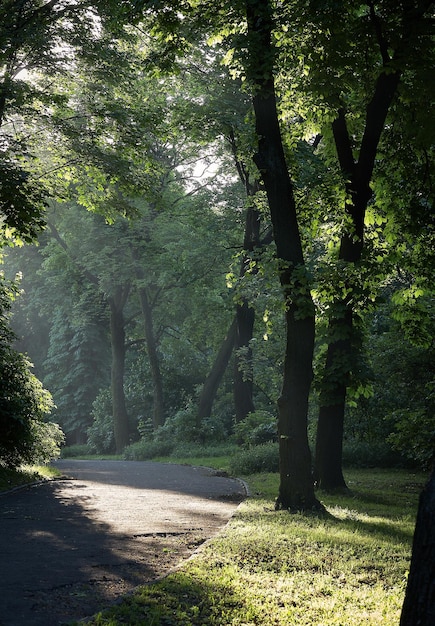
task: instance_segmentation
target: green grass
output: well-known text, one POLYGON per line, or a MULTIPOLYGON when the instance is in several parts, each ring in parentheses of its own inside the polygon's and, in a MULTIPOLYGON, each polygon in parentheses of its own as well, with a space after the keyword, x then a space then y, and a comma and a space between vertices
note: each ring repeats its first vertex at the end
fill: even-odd
POLYGON ((168 457, 158 457, 152 460, 158 462, 186 465, 207 467, 226 472, 229 471, 230 460, 228 456, 212 457, 197 456, 195 457, 182 457, 178 458, 168 457))
POLYGON ((49 466, 24 466, 15 470, 8 469, 0 465, 0 492, 8 490, 31 483, 53 478, 59 476, 60 472, 54 468, 49 466))
POLYGON ((220 626, 290 626, 361 626, 394 626, 398 624, 405 589, 418 496, 425 481, 424 475, 402 471, 372 470, 347 471, 346 475, 351 494, 336 496, 319 494, 328 512, 322 517, 274 511, 274 500, 277 494, 278 478, 276 474, 258 474, 247 478, 253 496, 242 504, 224 531, 178 571, 157 583, 145 586, 119 604, 95 616, 85 623, 96 626, 142 625, 183 626, 203 625, 220 626))
POLYGON ((60 457, 61 459, 76 460, 123 460, 122 454, 78 454, 80 455, 75 455, 71 457, 67 456, 66 457, 62 456, 60 457))

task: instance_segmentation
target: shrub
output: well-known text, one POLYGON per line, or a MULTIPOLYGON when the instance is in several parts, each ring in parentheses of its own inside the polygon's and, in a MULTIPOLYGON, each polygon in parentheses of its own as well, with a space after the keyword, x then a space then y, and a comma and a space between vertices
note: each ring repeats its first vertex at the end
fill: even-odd
POLYGON ((237 445, 232 443, 212 445, 204 445, 196 443, 188 443, 182 442, 175 447, 171 454, 171 457, 176 458, 210 457, 233 456, 239 449, 237 445))
POLYGON ((196 442, 204 444, 209 443, 215 444, 217 442, 225 441, 227 434, 224 424, 221 418, 211 417, 203 419, 200 425, 197 424, 197 407, 190 403, 185 408, 178 411, 173 416, 166 419, 165 424, 154 433, 154 439, 163 440, 171 439, 175 442, 196 442))
POLYGON ((430 412, 421 408, 414 410, 408 410, 398 411, 394 414, 397 420, 395 428, 395 432, 388 437, 388 442, 390 442, 394 449, 399 451, 408 459, 414 462, 424 470, 428 470, 433 465, 435 458, 435 414, 432 412, 435 398, 435 383, 432 383, 432 407, 430 412))
POLYGON ((230 461, 229 469, 232 474, 239 475, 246 475, 263 472, 279 472, 279 452, 277 443, 266 443, 239 451, 230 461))
POLYGON ((31 364, 24 355, 13 350, 8 343, 14 336, 3 328, 0 337, 0 461, 7 467, 14 468, 24 463, 32 464, 47 461, 59 455, 63 434, 59 426, 45 421, 46 415, 50 413, 53 403, 50 393, 44 389, 41 383, 31 371, 31 364))
POLYGON ((268 442, 272 442, 277 440, 277 425, 275 416, 267 411, 256 411, 248 414, 245 419, 235 424, 234 431, 235 436, 238 443, 245 446, 257 445, 268 442))
POLYGON ((141 440, 128 446, 124 449, 123 456, 125 460, 149 460, 159 456, 169 456, 174 448, 174 445, 172 441, 154 440, 149 441, 141 440))
POLYGON ((343 442, 343 465, 346 467, 360 468, 377 467, 391 468, 392 467, 400 467, 406 464, 403 456, 392 448, 392 446, 384 442, 370 442, 353 440, 343 442))
POLYGON ((115 451, 115 445, 113 425, 111 392, 110 389, 102 389, 93 403, 92 415, 93 419, 92 425, 87 429, 88 445, 90 452, 100 454, 111 453, 115 451))
POLYGON ((59 457, 61 452, 61 447, 65 439, 65 436, 61 428, 57 423, 32 421, 31 426, 31 434, 33 442, 32 449, 32 463, 41 465, 49 463, 51 460, 59 457))
POLYGON ((86 456, 92 453, 87 444, 73 444, 75 445, 66 446, 62 448, 61 453, 61 458, 73 458, 86 456))

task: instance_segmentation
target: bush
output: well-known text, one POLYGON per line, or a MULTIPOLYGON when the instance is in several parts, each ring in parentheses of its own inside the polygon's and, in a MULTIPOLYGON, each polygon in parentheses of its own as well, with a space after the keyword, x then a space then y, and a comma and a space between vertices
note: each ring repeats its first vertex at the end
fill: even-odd
POLYGON ((75 445, 66 446, 62 448, 61 453, 61 458, 73 458, 85 456, 92 454, 87 444, 73 444, 75 445))
POLYGON ((65 436, 61 428, 57 423, 33 421, 31 425, 31 436, 33 441, 32 450, 32 463, 41 465, 48 464, 51 460, 59 457, 61 452, 61 447, 65 439, 65 436))
POLYGON ((245 419, 235 424, 234 431, 235 436, 238 443, 245 446, 257 445, 268 442, 272 442, 277 440, 277 424, 275 416, 267 411, 256 411, 248 414, 245 419))
MULTIPOLYGON (((414 462, 424 470, 430 469, 434 462, 435 458, 435 414, 420 408, 416 410, 397 411, 395 414, 397 421, 395 428, 395 432, 388 437, 388 442, 408 459, 414 462)), ((431 409, 433 410, 435 395, 434 391, 435 383, 432 383, 432 405, 431 409)))
POLYGON ((111 392, 110 389, 102 389, 93 403, 92 410, 93 424, 87 429, 88 446, 91 453, 104 454, 115 452, 115 445, 113 425, 112 406, 111 392))
POLYGON ((149 460, 161 456, 169 456, 174 448, 174 445, 172 441, 154 440, 149 441, 141 440, 128 446, 124 449, 123 456, 125 460, 149 460))
POLYGON ((232 443, 213 445, 204 445, 196 443, 181 443, 176 445, 175 449, 171 452, 171 457, 176 459, 181 458, 208 457, 214 458, 224 456, 233 456, 239 449, 237 445, 232 443))
POLYGON ((203 419, 200 425, 197 425, 197 407, 190 402, 187 407, 176 412, 175 415, 166 419, 165 424, 154 433, 154 439, 159 440, 171 440, 175 442, 195 442, 205 444, 225 441, 227 434, 224 424, 221 418, 211 417, 203 419))
POLYGON ((0 461, 7 467, 14 468, 24 463, 31 464, 46 462, 60 454, 60 446, 63 440, 63 434, 59 426, 45 421, 46 415, 50 413, 53 403, 50 393, 44 389, 41 383, 31 371, 31 364, 24 355, 13 350, 8 343, 14 336, 2 327, 0 337, 0 461))
POLYGON ((406 462, 403 456, 392 448, 388 443, 382 442, 350 441, 343 442, 343 466, 357 468, 380 467, 387 468, 406 466, 406 462))
POLYGON ((231 474, 238 475, 246 475, 264 472, 279 472, 279 452, 277 443, 266 443, 244 450, 240 450, 230 461, 229 467, 231 474))

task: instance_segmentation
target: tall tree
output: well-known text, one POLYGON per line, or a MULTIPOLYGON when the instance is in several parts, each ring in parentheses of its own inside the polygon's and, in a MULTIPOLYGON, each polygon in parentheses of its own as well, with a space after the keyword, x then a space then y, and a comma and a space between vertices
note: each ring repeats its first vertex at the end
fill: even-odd
POLYGON ((258 150, 254 158, 259 171, 267 194, 280 268, 280 279, 285 299, 287 336, 283 386, 278 403, 279 411, 278 428, 280 459, 280 484, 276 508, 293 510, 320 509, 321 505, 315 497, 311 472, 311 458, 307 434, 308 397, 311 385, 315 327, 314 307, 305 268, 297 218, 293 187, 286 162, 281 136, 277 109, 274 79, 274 51, 272 43, 273 21, 271 3, 249 0, 245 3, 248 29, 248 54, 247 77, 252 86, 258 145, 258 150))
MULTIPOLYGON (((319 486, 325 489, 334 489, 346 487, 342 471, 342 446, 346 393, 355 358, 353 351, 354 337, 355 301, 359 299, 358 291, 360 267, 364 262, 363 252, 364 242, 364 223, 367 207, 372 195, 371 185, 382 136, 391 107, 404 73, 415 70, 413 55, 414 47, 422 45, 421 30, 425 25, 431 3, 425 0, 417 3, 411 2, 393 8, 387 3, 369 3, 361 8, 368 28, 367 34, 372 37, 378 57, 374 62, 377 70, 372 77, 365 74, 366 89, 364 94, 358 94, 354 91, 337 98, 339 107, 331 128, 338 161, 345 186, 345 224, 341 237, 337 261, 351 267, 341 293, 335 297, 329 308, 328 346, 320 396, 320 406, 316 445, 316 476, 319 486), (355 130, 349 130, 351 116, 355 114, 355 98, 359 98, 360 111, 365 121, 359 130, 360 136, 358 147, 355 147, 355 130), (368 100, 366 93, 370 88, 368 100)), ((345 22, 357 21, 353 28, 359 28, 360 17, 350 7, 345 22)), ((341 33, 342 17, 333 28, 341 33)))

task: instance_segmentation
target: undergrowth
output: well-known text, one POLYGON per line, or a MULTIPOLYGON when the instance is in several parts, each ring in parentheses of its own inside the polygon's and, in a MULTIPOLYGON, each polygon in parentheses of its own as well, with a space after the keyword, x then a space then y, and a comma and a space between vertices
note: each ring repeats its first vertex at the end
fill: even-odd
POLYGON ((23 466, 17 469, 10 469, 5 467, 0 464, 0 492, 9 490, 18 487, 43 480, 52 478, 57 476, 61 473, 54 468, 49 466, 23 466))

